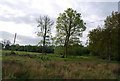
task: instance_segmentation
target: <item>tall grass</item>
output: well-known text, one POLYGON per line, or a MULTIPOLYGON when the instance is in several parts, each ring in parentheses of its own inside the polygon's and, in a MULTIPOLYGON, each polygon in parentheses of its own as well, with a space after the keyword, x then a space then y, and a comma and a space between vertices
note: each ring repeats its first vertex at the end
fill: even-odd
POLYGON ((6 79, 115 79, 119 77, 120 76, 118 72, 118 68, 119 70, 120 68, 118 65, 119 64, 111 64, 101 63, 85 61, 84 62, 82 61, 51 61, 40 62, 33 60, 28 61, 24 62, 20 62, 15 60, 4 61, 3 59, 3 78, 6 79))
POLYGON ((61 56, 53 54, 44 55, 35 53, 29 53, 31 54, 24 52, 16 52, 16 55, 12 55, 11 56, 10 51, 3 51, 3 64, 2 68, 3 70, 3 79, 115 79, 119 77, 120 77, 120 64, 116 63, 108 62, 105 60, 99 59, 95 57, 79 56, 71 56, 68 58, 61 58, 61 56))

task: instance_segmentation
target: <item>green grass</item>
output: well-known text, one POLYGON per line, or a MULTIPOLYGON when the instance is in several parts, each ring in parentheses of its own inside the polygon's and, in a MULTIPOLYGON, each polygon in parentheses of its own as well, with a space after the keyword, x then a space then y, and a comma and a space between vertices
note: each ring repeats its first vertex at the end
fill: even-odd
POLYGON ((94 56, 68 56, 68 58, 61 58, 61 55, 54 54, 50 54, 44 55, 40 53, 27 52, 15 51, 16 53, 16 55, 10 55, 11 51, 4 51, 3 49, 2 54, 3 66, 3 79, 22 79, 20 78, 27 79, 96 79, 115 79, 118 75, 120 78, 119 70, 118 72, 119 67, 118 66, 118 62, 116 61, 110 61, 104 60, 94 56), (26 55, 28 56, 23 56, 26 55))
POLYGON ((33 59, 26 57, 14 56, 3 56, 2 60, 12 60, 21 61, 21 62, 33 60, 33 59))
POLYGON ((16 60, 25 61, 33 59, 39 61, 49 61, 47 60, 52 61, 94 61, 100 63, 113 63, 118 64, 118 62, 116 61, 110 61, 101 59, 95 56, 68 56, 68 58, 61 58, 61 55, 54 54, 50 54, 44 55, 40 53, 28 52, 16 51, 14 52, 18 55, 37 55, 33 58, 30 58, 26 57, 22 56, 24 57, 18 56, 14 56, 14 59, 13 57, 12 59, 13 56, 4 56, 4 54, 8 54, 8 55, 12 52, 11 51, 7 51, 3 50, 2 52, 3 56, 3 60, 16 60))
MULTIPOLYGON (((19 51, 15 51, 16 54, 25 54, 36 55, 40 55, 42 53, 30 52, 19 51)), ((3 55, 4 53, 8 53, 8 54, 12 52, 9 50, 2 50, 3 55)))

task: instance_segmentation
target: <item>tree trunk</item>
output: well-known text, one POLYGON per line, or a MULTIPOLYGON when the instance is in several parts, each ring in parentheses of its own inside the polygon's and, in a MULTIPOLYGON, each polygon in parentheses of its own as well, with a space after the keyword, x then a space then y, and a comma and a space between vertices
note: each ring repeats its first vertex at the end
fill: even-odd
POLYGON ((63 57, 67 58, 68 49, 66 44, 65 49, 65 56, 63 57))
POLYGON ((66 38, 64 47, 65 51, 64 49, 65 53, 64 51, 64 57, 67 58, 68 50, 69 40, 69 36, 66 36, 66 38))
POLYGON ((42 54, 46 53, 45 52, 44 48, 45 50, 45 37, 43 37, 43 43, 42 54))
POLYGON ((46 37, 46 31, 47 29, 45 24, 45 31, 43 39, 43 45, 42 54, 46 54, 45 49, 46 37))

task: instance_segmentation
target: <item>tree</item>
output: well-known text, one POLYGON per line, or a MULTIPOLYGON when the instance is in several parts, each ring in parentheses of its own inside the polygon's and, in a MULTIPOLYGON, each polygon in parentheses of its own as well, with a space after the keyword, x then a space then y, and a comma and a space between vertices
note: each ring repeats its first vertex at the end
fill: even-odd
POLYGON ((51 34, 51 28, 54 23, 53 20, 51 20, 48 16, 44 15, 46 16, 40 16, 37 20, 38 26, 37 27, 39 28, 39 32, 38 30, 37 35, 43 38, 39 43, 39 44, 42 43, 43 47, 42 53, 45 54, 45 47, 48 43, 49 45, 49 38, 51 34))
POLYGON ((58 18, 57 19, 57 23, 56 30, 57 28, 57 33, 56 37, 58 38, 56 38, 58 43, 62 44, 64 47, 64 57, 67 57, 68 50, 68 46, 76 43, 80 43, 80 41, 79 37, 82 37, 82 32, 85 31, 86 27, 85 28, 85 24, 81 18, 81 14, 79 13, 76 12, 78 11, 71 9, 73 8, 69 8, 62 13, 60 13, 58 18))
POLYGON ((120 59, 119 51, 120 47, 119 39, 120 35, 120 14, 116 12, 112 12, 112 14, 105 19, 105 23, 103 28, 99 28, 101 27, 95 29, 91 31, 90 32, 88 36, 89 38, 89 49, 90 49, 98 54, 98 56, 102 57, 103 58, 109 59, 109 60, 113 59, 116 60, 120 59))
POLYGON ((120 52, 119 50, 120 46, 119 42, 120 42, 119 38, 120 36, 120 13, 116 12, 112 12, 112 14, 106 18, 105 23, 105 31, 108 36, 105 37, 107 38, 106 42, 108 49, 107 47, 107 52, 109 60, 114 59, 120 59, 119 51, 120 52), (113 57, 115 58, 112 58, 113 57))
POLYGON ((95 54, 96 52, 98 56, 101 56, 103 53, 104 51, 102 50, 106 48, 100 48, 104 46, 103 45, 106 43, 104 41, 103 43, 104 35, 103 29, 98 26, 97 28, 92 30, 93 31, 90 31, 88 35, 89 39, 89 48, 90 50, 95 52, 95 54))

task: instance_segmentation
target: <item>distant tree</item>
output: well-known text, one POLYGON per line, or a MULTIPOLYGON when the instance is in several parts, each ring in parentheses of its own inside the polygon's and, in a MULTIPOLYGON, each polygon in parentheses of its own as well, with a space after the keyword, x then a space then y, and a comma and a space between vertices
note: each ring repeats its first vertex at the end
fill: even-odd
POLYGON ((68 52, 69 52, 70 55, 76 55, 81 56, 90 54, 89 53, 89 52, 87 48, 81 45, 73 45, 68 48, 70 48, 68 52))
POLYGON ((69 8, 62 13, 60 13, 58 18, 57 19, 57 27, 56 25, 57 33, 56 38, 58 43, 64 46, 64 57, 67 57, 68 51, 68 49, 69 45, 76 44, 80 43, 80 39, 78 38, 82 37, 82 32, 85 31, 86 27, 85 28, 85 24, 81 18, 81 14, 77 12, 78 11, 71 9, 73 8, 69 8))
POLYGON ((56 45, 54 52, 56 54, 63 55, 64 53, 64 51, 63 46, 59 46, 61 45, 57 46, 56 45))
MULTIPOLYGON (((78 56, 89 55, 89 51, 88 48, 81 45, 73 45, 69 46, 70 49, 68 51, 68 53, 72 56, 78 56)), ((64 51, 63 46, 56 46, 54 52, 56 54, 63 55, 64 53, 64 51)))
POLYGON ((5 46, 3 47, 5 50, 9 50, 10 48, 10 44, 11 44, 10 40, 3 40, 1 43, 5 46))
POLYGON ((39 32, 38 30, 37 35, 43 38, 39 43, 40 44, 42 44, 43 48, 42 53, 45 54, 45 46, 50 43, 49 40, 51 33, 51 28, 54 23, 53 20, 52 20, 47 16, 40 16, 37 20, 38 26, 37 27, 39 28, 39 32))

